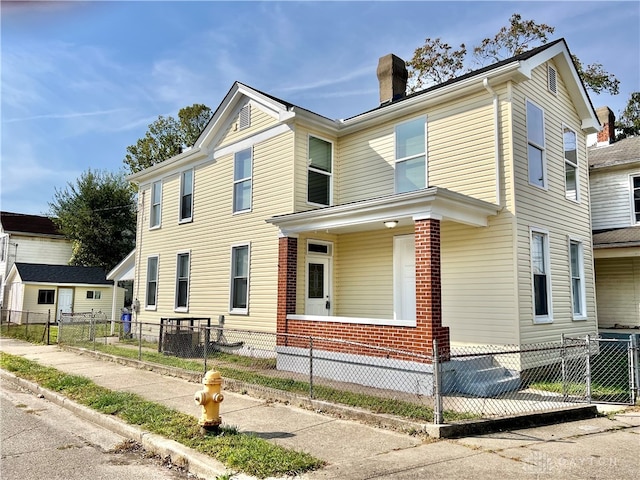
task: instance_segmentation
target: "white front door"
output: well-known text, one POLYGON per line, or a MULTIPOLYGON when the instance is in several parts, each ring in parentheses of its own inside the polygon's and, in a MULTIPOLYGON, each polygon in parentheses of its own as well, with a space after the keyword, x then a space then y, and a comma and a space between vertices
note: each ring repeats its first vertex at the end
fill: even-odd
POLYGON ((309 257, 307 261, 307 277, 305 311, 306 315, 329 316, 331 311, 330 282, 330 258, 317 258, 309 257))
POLYGON ((73 300, 73 288, 58 288, 57 315, 57 320, 60 321, 60 312, 67 313, 72 312, 73 300))
POLYGON ((394 320, 415 320, 416 314, 415 273, 415 252, 414 235, 394 236, 393 255, 394 313, 394 320))

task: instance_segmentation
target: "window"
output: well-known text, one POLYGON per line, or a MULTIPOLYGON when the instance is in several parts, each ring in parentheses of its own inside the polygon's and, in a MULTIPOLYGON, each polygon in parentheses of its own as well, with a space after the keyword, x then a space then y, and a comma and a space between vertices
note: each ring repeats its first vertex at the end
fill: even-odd
POLYGON ((577 318, 586 318, 585 305, 583 257, 583 252, 582 243, 578 241, 570 240, 570 259, 571 281, 572 306, 574 319, 577 318))
POLYGON ((5 251, 6 249, 7 240, 7 236, 4 236, 0 238, 0 261, 5 261, 6 257, 5 251))
POLYGON ((527 101, 527 119, 528 161, 529 183, 542 188, 546 188, 546 179, 545 156, 544 147, 545 149, 544 128, 544 118, 542 109, 527 101))
POLYGON ((551 321, 551 305, 549 265, 548 236, 545 232, 531 231, 531 254, 532 274, 535 321, 540 322, 551 321))
POLYGON ((395 153, 395 189, 396 193, 400 193, 418 190, 426 187, 426 146, 425 137, 426 119, 423 117, 398 125, 395 131, 395 140, 396 144, 395 153))
POLYGON ((633 201, 632 207, 634 216, 633 221, 636 223, 640 223, 640 176, 632 176, 632 203, 633 201))
POLYGON ((162 187, 162 181, 157 181, 152 184, 151 201, 150 224, 150 228, 159 227, 161 223, 161 209, 162 187))
POLYGON ((240 111, 239 116, 239 129, 241 130, 249 127, 250 126, 251 112, 250 104, 246 104, 240 111))
POLYGON ((332 144, 328 142, 310 135, 309 140, 308 165, 308 202, 311 203, 325 206, 330 205, 331 201, 332 158, 332 144))
POLYGON ((556 69, 549 65, 548 68, 548 90, 552 93, 557 95, 557 74, 556 69))
POLYGON ((88 290, 86 293, 86 298, 88 299, 92 299, 97 300, 101 299, 101 291, 88 290))
POLYGON ((231 291, 231 313, 248 313, 248 296, 249 274, 249 245, 232 246, 231 291))
POLYGON ((249 211, 251 208, 252 182, 252 150, 250 148, 236 153, 234 157, 234 183, 233 206, 233 213, 240 212, 249 211))
POLYGON ((55 296, 55 290, 51 289, 49 290, 38 290, 38 304, 54 304, 55 296))
POLYGON ((157 304, 158 268, 158 256, 152 256, 148 257, 147 268, 147 282, 146 303, 146 307, 150 309, 155 309, 157 304))
POLYGON ((176 284, 176 291, 175 308, 186 310, 188 306, 189 278, 190 254, 188 253, 181 253, 177 255, 176 284))
POLYGON ((182 222, 192 221, 193 193, 193 170, 188 170, 183 172, 181 178, 181 186, 180 209, 180 215, 179 220, 182 222))
POLYGON ((564 148, 565 170, 565 192, 566 198, 574 201, 578 201, 578 171, 577 148, 577 137, 575 132, 567 127, 563 127, 563 140, 564 148))

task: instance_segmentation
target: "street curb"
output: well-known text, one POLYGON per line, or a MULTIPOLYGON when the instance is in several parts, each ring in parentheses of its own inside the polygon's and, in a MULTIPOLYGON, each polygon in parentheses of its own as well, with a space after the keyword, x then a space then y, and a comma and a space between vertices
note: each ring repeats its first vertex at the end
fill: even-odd
MULTIPOLYGON (((454 424, 434 424, 417 422, 390 415, 373 413, 366 410, 334 404, 326 401, 316 400, 268 387, 256 385, 233 379, 224 378, 225 389, 237 393, 245 393, 255 398, 277 401, 320 413, 325 413, 343 419, 359 421, 371 425, 407 433, 423 433, 432 438, 440 439, 492 433, 513 429, 534 427, 598 417, 597 407, 593 405, 581 405, 539 412, 488 419, 472 420, 454 424)), ((123 365, 184 379, 199 384, 204 373, 189 372, 173 367, 168 367, 134 359, 125 358, 77 347, 64 346, 63 349, 77 353, 84 354, 123 365)))
MULTIPOLYGON (((11 382, 21 387, 41 395, 48 401, 68 410, 75 415, 121 436, 141 443, 147 451, 164 457, 169 456, 173 464, 184 468, 194 475, 204 478, 214 478, 230 473, 230 470, 221 463, 213 458, 196 451, 179 443, 156 434, 151 433, 126 423, 120 419, 103 414, 73 401, 57 393, 44 388, 37 384, 17 376, 0 368, 0 378, 11 382)), ((234 473, 232 478, 240 480, 258 480, 257 478, 246 474, 234 473)))

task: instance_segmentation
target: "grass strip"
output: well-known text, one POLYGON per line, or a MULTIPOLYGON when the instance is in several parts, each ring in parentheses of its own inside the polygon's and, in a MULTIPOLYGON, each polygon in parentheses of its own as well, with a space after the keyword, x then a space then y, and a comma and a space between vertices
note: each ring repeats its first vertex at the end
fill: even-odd
POLYGON ((102 413, 116 416, 130 424, 136 425, 148 431, 171 439, 218 460, 231 469, 261 478, 288 475, 296 475, 322 467, 325 463, 304 452, 290 450, 271 443, 254 435, 240 433, 234 428, 223 426, 219 435, 201 435, 199 426, 193 417, 153 402, 148 401, 135 394, 110 390, 100 386, 85 377, 70 375, 21 357, 0 352, 0 367, 20 377, 37 383, 47 389, 51 390, 102 413))

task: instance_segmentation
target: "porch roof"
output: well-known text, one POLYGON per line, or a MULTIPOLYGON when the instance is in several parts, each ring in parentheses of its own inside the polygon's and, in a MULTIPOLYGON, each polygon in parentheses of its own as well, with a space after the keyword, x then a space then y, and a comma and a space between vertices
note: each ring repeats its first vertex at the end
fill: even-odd
POLYGON ((333 233, 348 233, 362 231, 368 231, 386 228, 383 222, 394 220, 401 226, 413 225, 414 221, 430 218, 461 223, 478 227, 487 226, 489 216, 498 214, 500 206, 439 187, 431 187, 416 191, 390 195, 302 212, 275 216, 265 221, 280 228, 282 234, 287 235, 313 231, 329 231, 333 233))

